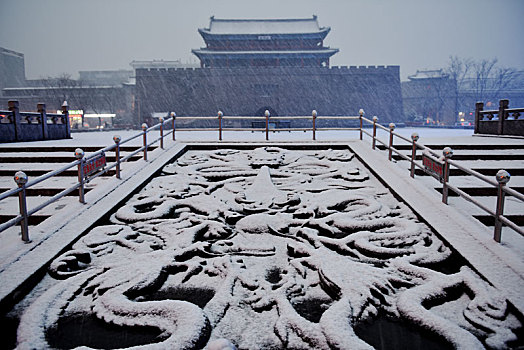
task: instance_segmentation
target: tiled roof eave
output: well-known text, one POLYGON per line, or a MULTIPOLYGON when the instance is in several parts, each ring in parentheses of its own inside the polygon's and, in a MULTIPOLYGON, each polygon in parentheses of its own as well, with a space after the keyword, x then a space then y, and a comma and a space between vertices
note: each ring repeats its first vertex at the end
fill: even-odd
POLYGON ((200 60, 217 59, 228 59, 232 60, 239 59, 290 59, 309 58, 322 59, 328 58, 338 52, 338 49, 331 49, 327 50, 294 51, 261 51, 229 52, 221 52, 202 50, 191 50, 200 60))
POLYGON ((205 49, 201 49, 191 50, 195 54, 205 55, 226 56, 252 55, 301 55, 305 54, 318 55, 333 54, 338 53, 339 49, 331 49, 313 50, 276 50, 266 51, 262 50, 258 51, 217 51, 205 49))
POLYGON ((330 30, 330 27, 323 27, 317 32, 291 33, 214 33, 207 29, 200 29, 198 30, 201 35, 205 41, 222 40, 258 40, 262 37, 265 38, 269 37, 272 39, 303 39, 322 40, 326 37, 330 30))

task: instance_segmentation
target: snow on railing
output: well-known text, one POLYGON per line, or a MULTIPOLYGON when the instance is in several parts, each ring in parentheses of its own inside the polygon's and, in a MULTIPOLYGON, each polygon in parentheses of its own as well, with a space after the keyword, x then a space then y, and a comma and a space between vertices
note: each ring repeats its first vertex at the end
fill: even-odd
POLYGON ((18 142, 39 140, 58 139, 70 138, 70 128, 68 114, 68 106, 66 100, 62 106, 62 114, 52 114, 46 112, 46 105, 38 102, 37 107, 38 112, 23 112, 19 110, 19 101, 12 100, 8 102, 8 110, 0 110, 0 142, 18 142))
POLYGON ((420 138, 416 132, 411 135, 411 140, 394 132, 395 124, 391 123, 386 127, 379 124, 376 116, 371 120, 364 117, 364 110, 360 109, 358 116, 318 116, 315 109, 310 116, 294 116, 272 117, 267 109, 264 116, 224 116, 220 110, 216 116, 192 117, 177 117, 173 111, 167 121, 160 117, 160 122, 152 127, 142 124, 142 132, 122 141, 118 134, 113 137, 115 144, 102 149, 86 157, 81 149, 74 150, 77 160, 61 168, 29 181, 26 174, 20 171, 15 174, 15 181, 19 187, 0 194, 0 201, 11 196, 18 195, 20 212, 16 217, 0 225, 0 232, 21 222, 22 240, 26 242, 30 242, 28 231, 28 217, 52 203, 77 189, 79 193, 79 202, 85 203, 84 184, 104 174, 114 167, 117 179, 121 179, 120 164, 127 161, 142 151, 143 157, 147 162, 149 147, 158 142, 164 150, 164 138, 171 134, 174 142, 178 131, 218 131, 218 140, 222 141, 223 131, 265 131, 267 141, 274 121, 284 121, 286 126, 290 125, 289 121, 301 119, 311 120, 311 127, 294 128, 288 127, 279 128, 279 131, 312 131, 312 138, 316 141, 316 131, 327 130, 358 130, 362 141, 364 133, 372 138, 372 149, 375 149, 376 143, 380 143, 388 149, 388 158, 391 162, 393 153, 411 163, 410 172, 411 177, 415 177, 415 166, 443 182, 442 202, 448 204, 448 188, 461 197, 477 206, 495 218, 495 228, 494 239, 500 243, 502 223, 524 236, 524 230, 503 215, 504 199, 506 193, 524 202, 524 195, 506 186, 511 176, 505 170, 501 170, 497 173, 496 182, 489 178, 452 160, 453 151, 448 147, 444 148, 442 156, 433 150, 416 141, 420 138), (78 176, 78 183, 71 187, 62 191, 36 207, 27 210, 25 190, 30 187, 72 168, 77 166, 78 176), (497 188, 497 206, 494 212, 460 189, 449 183, 450 164, 455 167, 497 188), (325 127, 319 128, 316 124, 318 119, 332 119, 359 120, 359 127, 325 127), (217 127, 183 128, 177 128, 175 120, 188 120, 192 121, 205 120, 217 120, 217 127), (144 145, 124 157, 120 158, 120 146, 141 136, 144 145), (410 157, 403 154, 393 146, 394 136, 412 144, 412 152, 410 157), (233 120, 237 119, 252 120, 252 127, 225 127, 223 121, 228 119, 233 120), (389 133, 389 144, 385 143, 376 136, 377 127, 389 133), (105 152, 114 151, 116 162, 106 165, 105 152), (416 153, 419 148, 424 151, 423 164, 416 163, 416 153), (152 141, 148 142, 147 134, 158 129, 160 135, 152 141), (363 121, 372 125, 372 133, 368 132, 364 127, 363 121), (167 123, 171 123, 171 130, 164 134, 164 127, 167 123), (255 127, 258 120, 262 120, 262 127, 255 127))
POLYGON ((217 116, 191 117, 173 117, 177 120, 199 121, 200 120, 217 120, 216 127, 180 128, 176 129, 176 125, 173 125, 173 130, 180 131, 218 131, 218 140, 222 142, 223 136, 223 132, 228 131, 260 131, 265 132, 265 139, 269 141, 269 132, 278 129, 278 131, 312 131, 312 139, 316 140, 316 131, 339 130, 360 130, 363 126, 357 127, 317 127, 317 120, 333 120, 337 119, 346 120, 356 120, 360 118, 359 116, 317 116, 317 111, 313 110, 311 116, 271 116, 269 110, 265 110, 264 116, 227 116, 223 115, 222 111, 218 111, 217 116), (251 121, 251 127, 226 127, 225 120, 234 120, 251 121), (311 120, 311 126, 297 127, 291 128, 291 120, 311 120))
POLYGON ((74 154, 77 159, 61 168, 42 175, 31 181, 25 173, 21 171, 15 173, 14 179, 18 187, 4 192, 0 194, 0 201, 12 196, 18 195, 19 201, 19 208, 20 214, 4 223, 0 224, 0 232, 20 223, 21 229, 21 237, 24 242, 30 243, 28 227, 28 218, 32 215, 61 198, 78 189, 78 195, 80 203, 86 203, 85 196, 84 184, 106 173, 115 167, 117 179, 121 179, 121 173, 120 164, 127 161, 140 152, 145 152, 143 157, 147 162, 147 151, 150 146, 160 141, 160 148, 164 149, 164 138, 171 134, 175 136, 174 129, 164 135, 164 125, 171 121, 174 128, 174 112, 168 120, 161 119, 160 123, 148 128, 146 124, 142 124, 142 131, 136 135, 122 141, 118 134, 113 137, 115 144, 104 148, 86 157, 84 151, 78 147, 74 154), (28 209, 25 190, 77 166, 78 178, 78 182, 73 186, 58 193, 34 208, 28 209), (143 145, 139 148, 124 157, 120 158, 120 146, 142 136, 143 136, 143 145), (149 143, 147 141, 147 134, 157 129, 160 129, 160 136, 149 143), (105 152, 115 151, 115 163, 107 164, 106 161, 105 152))
MULTIPOLYGON (((344 119, 348 120, 361 119, 363 115, 355 116, 318 117, 315 109, 310 116, 270 117, 270 112, 266 109, 264 117, 224 116, 220 110, 216 116, 202 117, 177 117, 173 111, 167 121, 160 117, 160 122, 152 127, 142 124, 142 132, 123 141, 118 134, 113 137, 115 144, 102 149, 86 157, 84 151, 79 148, 75 150, 76 160, 59 169, 50 172, 30 181, 25 173, 21 171, 17 172, 14 177, 18 187, 0 194, 0 201, 8 197, 18 195, 20 214, 4 223, 0 224, 0 232, 20 223, 21 227, 21 237, 23 241, 30 242, 28 227, 28 218, 35 213, 61 198, 78 189, 78 195, 80 203, 85 203, 85 193, 84 184, 106 173, 114 167, 117 179, 121 179, 120 163, 127 161, 138 153, 143 152, 143 157, 147 162, 148 156, 148 147, 158 142, 160 143, 160 148, 164 150, 164 138, 171 134, 172 140, 176 141, 176 131, 207 131, 211 130, 218 131, 218 138, 221 142, 223 131, 265 131, 267 141, 269 138, 269 134, 273 121, 279 121, 288 127, 279 128, 279 131, 313 131, 313 140, 316 140, 316 131, 323 130, 359 130, 355 127, 327 127, 317 128, 316 119, 344 119), (34 208, 28 210, 26 200, 26 189, 77 166, 78 178, 78 183, 60 192, 34 208), (217 119, 218 128, 176 128, 176 120, 203 120, 206 119, 217 119), (252 127, 248 128, 230 127, 224 127, 223 119, 264 120, 263 128, 252 127), (144 144, 139 148, 124 157, 120 158, 120 146, 141 136, 144 144), (311 119, 312 127, 294 128, 289 127, 291 119, 311 119), (106 163, 105 152, 115 151, 116 162, 110 164, 106 163), (151 131, 159 129, 160 135, 149 143, 147 136, 151 131), (164 126, 171 122, 171 130, 164 135, 164 126)), ((360 120, 360 130, 362 126, 360 120)))
POLYGON ((419 138, 418 133, 413 133, 410 140, 403 136, 394 132, 395 127, 395 123, 390 123, 388 128, 377 123, 378 119, 375 115, 372 120, 363 117, 363 112, 361 109, 360 118, 361 122, 360 135, 361 141, 363 132, 372 138, 372 149, 375 149, 376 142, 382 143, 388 150, 388 158, 391 162, 393 152, 403 159, 411 163, 410 171, 410 175, 413 179, 415 175, 415 167, 436 178, 443 184, 442 195, 442 202, 448 205, 448 190, 450 189, 464 199, 472 203, 487 213, 495 219, 494 236, 494 241, 501 242, 502 225, 504 224, 524 237, 524 230, 507 217, 503 215, 505 195, 509 195, 516 199, 524 202, 524 195, 506 186, 510 179, 510 175, 507 171, 502 169, 497 172, 496 177, 496 181, 462 165, 458 162, 452 160, 453 150, 449 147, 444 147, 442 155, 418 142, 419 138), (449 183, 450 164, 470 175, 475 177, 488 184, 497 188, 497 202, 495 211, 490 209, 459 188, 449 183), (394 136, 412 144, 412 152, 410 157, 403 154, 393 146, 394 136), (389 132, 389 143, 387 144, 376 137, 376 132, 377 128, 382 129, 389 132), (418 148, 424 151, 422 164, 416 163, 416 154, 418 148), (362 126, 362 120, 372 125, 372 133, 365 130, 362 126))
POLYGON ((484 110, 484 103, 480 102, 477 102, 475 108, 475 125, 474 134, 480 134, 505 135, 511 135, 524 136, 524 119, 519 119, 524 112, 524 108, 509 108, 509 100, 505 99, 499 101, 499 110, 484 110))

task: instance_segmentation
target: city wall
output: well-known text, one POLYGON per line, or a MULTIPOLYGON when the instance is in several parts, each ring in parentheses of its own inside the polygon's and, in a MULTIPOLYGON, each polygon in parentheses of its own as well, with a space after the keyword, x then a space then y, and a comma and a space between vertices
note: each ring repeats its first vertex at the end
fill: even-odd
POLYGON ((180 116, 202 116, 215 115, 219 109, 226 115, 262 115, 265 109, 271 110, 272 115, 287 116, 297 116, 310 115, 313 109, 318 110, 318 116, 357 115, 360 108, 364 109, 367 116, 377 115, 383 123, 403 121, 402 102, 400 83, 399 66, 325 67, 267 67, 221 68, 136 69, 136 94, 141 120, 147 120, 153 112, 163 112, 174 111, 180 116))

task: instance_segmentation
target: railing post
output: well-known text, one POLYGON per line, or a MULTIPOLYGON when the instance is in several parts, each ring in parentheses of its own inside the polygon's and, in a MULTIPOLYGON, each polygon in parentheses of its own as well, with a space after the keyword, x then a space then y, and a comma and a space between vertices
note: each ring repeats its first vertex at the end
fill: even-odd
POLYGON ((417 146, 416 143, 418 141, 419 137, 418 133, 414 132, 416 133, 412 133, 411 137, 412 141, 412 146, 411 165, 410 175, 413 179, 414 178, 415 172, 415 162, 417 146))
POLYGON ((389 149, 388 160, 390 161, 392 160, 392 156, 393 138, 393 132, 395 128, 395 124, 394 123, 390 123, 389 126, 390 133, 389 140, 389 149))
POLYGON ((481 118, 480 117, 481 113, 483 110, 484 103, 482 102, 477 102, 475 106, 475 118, 474 133, 477 134, 478 134, 480 129, 479 130, 481 118))
POLYGON ((504 133, 504 122, 506 118, 506 109, 508 109, 509 104, 509 100, 505 99, 499 100, 498 124, 497 133, 499 135, 503 135, 504 133))
POLYGON ((120 170, 120 148, 119 144, 121 140, 121 139, 120 135, 117 135, 113 136, 113 141, 115 142, 116 146, 115 150, 116 166, 116 177, 117 179, 121 179, 120 170))
POLYGON ((143 138, 144 156, 144 160, 147 161, 147 129, 148 127, 146 123, 143 123, 141 126, 141 127, 143 131, 143 138))
POLYGON ((372 149, 375 150, 376 144, 376 125, 379 117, 375 116, 373 118, 373 130, 372 145, 372 149))
POLYGON ((69 118, 68 105, 67 101, 64 101, 61 107, 62 110, 63 120, 65 124, 66 132, 67 137, 70 138, 71 136, 70 123, 69 118))
POLYGON ((19 102, 15 100, 11 100, 9 101, 8 102, 8 108, 13 114, 13 120, 15 132, 15 137, 16 141, 22 141, 21 119, 19 108, 19 102))
POLYGON ((85 153, 84 152, 81 148, 77 148, 74 154, 76 159, 80 160, 80 162, 78 165, 78 171, 79 193, 79 202, 81 203, 85 203, 84 182, 84 164, 85 160, 84 157, 85 153))
POLYGON ((312 112, 312 126, 313 140, 316 140, 316 124, 317 112, 318 111, 314 110, 312 112))
POLYGON ((503 215, 505 193, 503 189, 505 185, 509 182, 510 178, 510 174, 505 170, 499 170, 496 175, 496 179, 498 183, 497 202, 495 221, 494 236, 494 240, 500 243, 501 241, 502 226, 502 222, 499 217, 503 215))
POLYGON ((363 116, 365 113, 363 109, 360 109, 359 112, 360 129, 360 140, 364 139, 363 138, 363 129, 362 131, 363 125, 363 119, 362 121, 363 116))
POLYGON ((448 204, 448 186, 450 169, 449 168, 449 164, 448 160, 453 156, 453 150, 449 147, 445 147, 443 150, 444 165, 443 174, 443 184, 442 197, 442 201, 444 204, 448 204))
POLYGON ((165 118, 161 117, 159 118, 160 124, 160 148, 163 149, 164 149, 163 131, 164 119, 165 118))
POLYGON ((19 210, 22 217, 22 221, 20 222, 21 228, 21 237, 24 242, 28 243, 30 242, 28 228, 28 219, 27 210, 26 197, 25 184, 27 183, 28 179, 27 175, 23 171, 19 171, 15 173, 14 180, 17 184, 21 191, 18 193, 19 197, 19 210))
POLYGON ((219 131, 219 141, 222 141, 222 119, 223 115, 222 111, 218 111, 218 115, 219 131))
POLYGON ((176 131, 175 126, 176 128, 175 122, 176 116, 175 112, 171 112, 172 122, 172 130, 173 128, 172 135, 173 141, 175 141, 176 140, 175 135, 175 129, 176 131))
POLYGON ((46 104, 44 103, 38 103, 37 106, 37 111, 41 114, 42 130, 43 139, 45 140, 48 139, 48 130, 47 121, 46 108, 46 104))
POLYGON ((269 136, 268 130, 269 132, 269 120, 270 114, 269 110, 265 110, 265 125, 266 141, 269 139, 268 134, 269 136))

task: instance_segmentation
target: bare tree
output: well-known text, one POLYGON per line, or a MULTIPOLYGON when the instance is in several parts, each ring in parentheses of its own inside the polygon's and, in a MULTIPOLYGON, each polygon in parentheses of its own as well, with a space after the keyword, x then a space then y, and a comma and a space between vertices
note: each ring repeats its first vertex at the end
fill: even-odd
POLYGON ((448 66, 445 70, 454 83, 454 97, 455 101, 454 103, 455 117, 457 117, 459 112, 459 106, 463 105, 462 97, 464 97, 459 93, 464 89, 465 79, 469 76, 473 63, 472 59, 462 59, 456 56, 450 56, 450 61, 448 66))
POLYGON ((79 90, 81 87, 81 82, 72 79, 70 74, 66 73, 63 73, 56 77, 48 77, 40 80, 40 84, 43 89, 40 96, 45 99, 45 102, 57 108, 65 101, 72 103, 79 101, 80 95, 79 90))
POLYGON ((511 88, 517 76, 517 72, 514 68, 498 67, 498 59, 484 59, 477 61, 470 58, 464 59, 454 56, 452 56, 446 71, 456 82, 455 96, 456 112, 460 109, 471 110, 474 106, 476 102, 492 103, 498 99, 504 98, 504 92, 511 88))
POLYGON ((431 118, 434 123, 447 124, 453 124, 455 121, 454 113, 453 94, 455 85, 454 80, 450 79, 449 75, 441 69, 437 70, 427 70, 419 71, 414 75, 410 76, 408 82, 403 83, 404 98, 404 102, 406 110, 414 119, 422 117, 429 123, 431 118))
MULTIPOLYGON (((122 86, 99 86, 87 83, 86 81, 72 79, 69 74, 63 73, 56 77, 48 77, 40 80, 39 84, 41 88, 38 92, 40 99, 48 104, 52 108, 59 108, 64 101, 67 101, 71 109, 77 109, 97 114, 106 113, 117 113, 117 111, 124 114, 129 108, 126 103, 126 92, 122 86)), ((100 119, 98 125, 101 126, 100 119)), ((82 125, 84 124, 84 120, 82 120, 82 125)))

